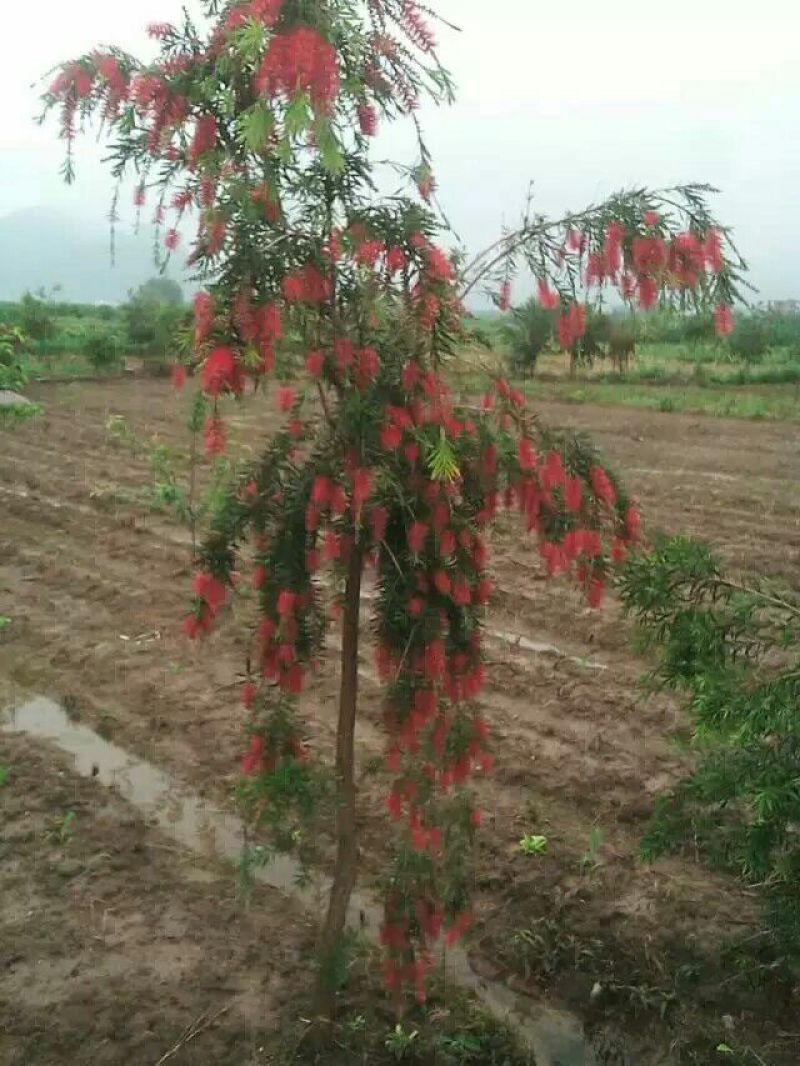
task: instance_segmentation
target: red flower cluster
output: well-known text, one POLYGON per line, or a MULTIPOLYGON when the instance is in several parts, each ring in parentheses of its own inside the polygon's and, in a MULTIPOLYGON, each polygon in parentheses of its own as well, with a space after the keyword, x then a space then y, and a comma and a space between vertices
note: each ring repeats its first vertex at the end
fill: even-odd
POLYGON ((228 391, 239 394, 243 391, 243 379, 242 372, 235 353, 231 348, 219 347, 212 350, 202 367, 200 377, 202 390, 208 395, 217 397, 222 393, 228 391))
POLYGON ((335 48, 312 27, 301 25, 286 33, 277 35, 272 38, 256 79, 257 91, 271 97, 281 92, 290 97, 299 92, 308 93, 315 108, 327 111, 339 92, 339 75, 335 48))
POLYGON ((559 343, 564 350, 569 351, 586 332, 586 309, 584 305, 578 304, 573 304, 568 311, 560 315, 556 323, 559 343))
POLYGON ((218 134, 217 121, 213 115, 200 115, 196 121, 194 136, 189 148, 188 157, 188 166, 194 170, 202 157, 207 153, 214 150, 217 144, 218 134))
POLYGON ((218 613, 226 600, 226 589, 224 584, 208 572, 198 572, 194 577, 192 586, 195 597, 195 606, 193 611, 184 621, 184 631, 192 640, 201 635, 210 632, 218 613))
POLYGON ((723 337, 730 335, 733 331, 734 325, 732 312, 730 307, 724 305, 720 305, 715 309, 714 316, 715 331, 718 336, 723 337))
POLYGON ((200 348, 209 335, 213 326, 215 311, 215 300, 208 292, 199 292, 194 299, 193 306, 195 322, 195 347, 200 348))
POLYGON ((332 287, 330 278, 321 273, 314 264, 309 263, 304 267, 285 277, 282 286, 285 299, 290 303, 304 303, 312 305, 321 305, 331 299, 332 287))
POLYGON ((403 27, 411 41, 422 51, 429 52, 434 50, 436 43, 435 38, 416 4, 411 0, 403 0, 402 13, 403 27))
POLYGON ((547 310, 553 310, 559 306, 560 299, 557 293, 552 291, 549 286, 547 281, 540 278, 537 284, 538 290, 539 301, 542 307, 547 310))

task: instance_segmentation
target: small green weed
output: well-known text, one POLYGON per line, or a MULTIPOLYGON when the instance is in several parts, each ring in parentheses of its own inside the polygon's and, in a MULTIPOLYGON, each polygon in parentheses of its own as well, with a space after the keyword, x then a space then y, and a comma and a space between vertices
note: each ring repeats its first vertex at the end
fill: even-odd
POLYGON ((548 838, 542 835, 530 834, 523 837, 519 842, 519 847, 523 854, 531 856, 537 856, 546 852, 548 843, 548 838))

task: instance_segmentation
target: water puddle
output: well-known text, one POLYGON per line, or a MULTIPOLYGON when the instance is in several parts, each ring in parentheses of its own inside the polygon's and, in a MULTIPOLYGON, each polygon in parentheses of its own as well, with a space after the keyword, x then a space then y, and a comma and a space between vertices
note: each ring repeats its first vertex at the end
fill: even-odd
MULTIPOLYGON (((214 806, 196 794, 179 788, 169 775, 152 763, 139 758, 103 738, 83 724, 71 720, 58 704, 42 696, 13 708, 0 722, 0 731, 21 733, 52 743, 74 758, 74 769, 82 776, 93 777, 128 801, 149 822, 186 847, 203 855, 217 857, 233 863, 239 861, 244 844, 241 821, 235 816, 214 806)), ((473 994, 495 1014, 509 1023, 531 1047, 538 1066, 596 1066, 596 1056, 584 1039, 582 1025, 578 1017, 516 993, 502 983, 490 981, 473 972, 465 950, 453 947, 446 951, 445 964, 450 977, 473 994)), ((318 876, 311 887, 298 887, 299 866, 289 857, 277 856, 265 867, 253 870, 254 878, 278 890, 318 913, 328 886, 327 879, 318 876)), ((353 895, 348 918, 349 925, 377 940, 382 914, 376 903, 365 895, 353 895)))

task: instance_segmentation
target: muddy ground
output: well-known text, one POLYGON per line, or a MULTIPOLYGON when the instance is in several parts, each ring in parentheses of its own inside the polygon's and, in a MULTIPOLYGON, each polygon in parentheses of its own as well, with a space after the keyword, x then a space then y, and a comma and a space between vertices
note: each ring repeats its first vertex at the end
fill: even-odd
MULTIPOLYGON (((488 823, 479 861, 480 919, 474 942, 475 968, 576 1009, 591 1030, 624 1029, 634 1047, 675 1048, 673 1061, 714 1062, 717 1043, 757 1047, 770 1065, 800 1061, 797 992, 783 985, 738 980, 739 957, 720 954, 724 943, 758 934, 756 895, 682 857, 643 866, 636 850, 655 797, 686 769, 688 756, 675 739, 686 729, 679 704, 670 697, 645 693, 639 682, 646 664, 631 653, 626 625, 613 604, 589 613, 566 583, 545 581, 533 549, 507 528, 495 536, 494 564, 499 588, 491 626, 560 648, 564 655, 513 651, 496 641, 486 705, 496 736, 497 769, 481 790, 488 823), (528 832, 548 835, 548 855, 534 860, 519 853, 518 840, 528 832)), ((0 428, 0 614, 12 620, 0 630, 0 695, 5 703, 39 692, 59 700, 84 722, 219 802, 229 802, 237 775, 243 717, 236 685, 244 650, 234 625, 224 627, 202 646, 189 646, 179 633, 189 582, 187 530, 165 506, 153 507, 151 442, 184 452, 186 398, 176 398, 162 380, 40 386, 30 391, 45 413, 30 423, 0 428)), ((588 431, 627 479, 650 525, 708 538, 736 570, 754 569, 797 583, 800 576, 800 433, 797 426, 547 403, 540 411, 549 422, 588 431)), ((207 886, 175 880, 175 863, 107 793, 76 817, 75 847, 124 855, 124 873, 101 870, 132 937, 117 948, 117 957, 141 959, 140 976, 126 970, 114 1001, 132 1049, 147 1040, 148 1055, 126 1058, 144 1063, 203 1011, 205 943, 179 950, 153 916, 178 892, 184 921, 193 929, 192 908, 204 906, 208 952, 224 952, 223 970, 235 991, 247 987, 251 1014, 231 1029, 257 1044, 273 1010, 261 939, 276 943, 264 914, 234 920, 257 923, 233 938, 220 918, 236 887, 217 872, 207 886), (152 1021, 169 996, 163 1029, 152 1021)), ((76 943, 75 922, 90 929, 71 885, 39 831, 62 807, 51 804, 52 775, 24 774, 22 790, 32 827, 24 830, 24 813, 8 814, 18 845, 2 860, 4 922, 24 919, 27 890, 64 917, 41 926, 24 921, 22 961, 29 966, 54 954, 63 961, 47 968, 46 987, 24 977, 0 987, 13 1005, 9 1048, 32 1046, 17 1061, 37 1063, 38 1018, 67 1038, 71 1029, 88 1035, 100 1063, 110 1031, 100 1017, 87 1021, 85 1003, 114 984, 113 950, 96 966, 76 943)), ((367 875, 380 866, 385 784, 373 766, 383 747, 378 689, 366 657, 359 749, 367 875)), ((330 663, 310 695, 309 741, 319 751, 333 750, 335 676, 330 663)), ((271 421, 271 403, 259 397, 235 415, 234 439, 271 421)), ((0 736, 3 763, 55 766, 36 749, 11 750, 9 737, 0 736)), ((301 931, 281 943, 291 989, 292 953, 307 935, 301 931)), ((227 1061, 220 1052, 186 1061, 227 1061)), ((67 789, 92 788, 69 779, 67 789)))

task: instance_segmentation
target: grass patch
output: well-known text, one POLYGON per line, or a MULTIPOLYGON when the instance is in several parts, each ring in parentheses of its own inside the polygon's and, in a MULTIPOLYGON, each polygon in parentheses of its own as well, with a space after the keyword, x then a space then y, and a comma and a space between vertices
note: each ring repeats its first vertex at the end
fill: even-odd
POLYGON ((759 392, 733 391, 720 392, 703 386, 650 385, 627 382, 602 382, 587 381, 577 388, 570 382, 555 383, 549 382, 525 387, 526 393, 536 398, 558 400, 564 402, 627 406, 664 412, 698 413, 712 416, 761 420, 779 420, 800 421, 800 404, 794 390, 786 390, 778 386, 762 388, 759 392))

